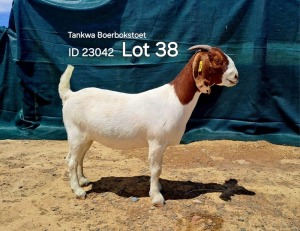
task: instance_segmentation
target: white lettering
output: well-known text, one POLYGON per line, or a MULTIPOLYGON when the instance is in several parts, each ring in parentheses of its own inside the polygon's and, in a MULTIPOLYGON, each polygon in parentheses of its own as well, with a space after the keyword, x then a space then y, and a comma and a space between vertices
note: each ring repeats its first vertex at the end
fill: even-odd
POLYGON ((123 42, 123 46, 122 49, 123 53, 123 57, 132 57, 132 54, 126 54, 126 44, 127 43, 123 42))

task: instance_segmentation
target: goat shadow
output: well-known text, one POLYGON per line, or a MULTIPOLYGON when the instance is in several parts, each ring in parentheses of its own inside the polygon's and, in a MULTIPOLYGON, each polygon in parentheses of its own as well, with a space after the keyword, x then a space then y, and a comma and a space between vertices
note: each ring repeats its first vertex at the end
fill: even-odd
MULTIPOLYGON (((239 185, 237 179, 231 179, 224 182, 224 184, 212 183, 202 183, 187 181, 174 181, 163 179, 159 179, 163 189, 162 191, 163 195, 166 200, 170 200, 191 199, 207 193, 220 193, 220 199, 226 201, 230 201, 232 196, 239 195, 255 195, 255 192, 250 191, 239 185)), ((149 186, 150 176, 134 176, 132 177, 104 177, 97 181, 92 183, 92 188, 86 193, 97 193, 112 192, 120 196, 129 198, 130 197, 149 197, 149 186)))

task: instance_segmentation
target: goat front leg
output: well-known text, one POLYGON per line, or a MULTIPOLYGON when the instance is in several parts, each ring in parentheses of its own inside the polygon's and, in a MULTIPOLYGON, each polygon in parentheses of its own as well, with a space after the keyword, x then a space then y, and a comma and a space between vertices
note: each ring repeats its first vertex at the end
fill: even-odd
POLYGON ((149 159, 151 176, 150 181, 150 189, 149 194, 152 200, 152 204, 158 206, 163 205, 164 203, 164 199, 160 191, 162 189, 160 184, 159 182, 159 178, 162 171, 162 160, 164 152, 167 146, 156 141, 150 141, 149 144, 149 159))

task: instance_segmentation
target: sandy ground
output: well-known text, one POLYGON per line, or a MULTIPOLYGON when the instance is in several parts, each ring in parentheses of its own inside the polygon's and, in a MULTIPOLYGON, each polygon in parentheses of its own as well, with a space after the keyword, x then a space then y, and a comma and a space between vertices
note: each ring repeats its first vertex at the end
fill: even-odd
POLYGON ((56 230, 91 230, 95 231, 110 230, 144 230, 163 231, 174 230, 178 231, 193 230, 226 230, 230 231, 263 230, 300 230, 300 148, 275 145, 265 142, 205 141, 168 148, 165 155, 161 182, 166 202, 164 207, 153 207, 148 196, 149 184, 149 172, 147 160, 147 149, 124 151, 113 150, 94 143, 85 158, 85 174, 93 183, 84 189, 89 192, 86 200, 76 200, 70 189, 64 159, 68 147, 66 141, 21 141, 1 140, 0 145, 0 230, 56 230))

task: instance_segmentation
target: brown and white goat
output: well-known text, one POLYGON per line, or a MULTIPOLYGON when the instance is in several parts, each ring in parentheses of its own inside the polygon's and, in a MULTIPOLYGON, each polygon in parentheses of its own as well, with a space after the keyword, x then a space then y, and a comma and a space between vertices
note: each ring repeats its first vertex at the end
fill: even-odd
POLYGON ((59 87, 59 93, 63 103, 63 118, 68 137, 69 153, 66 159, 68 164, 70 183, 73 190, 77 197, 85 198, 87 192, 81 187, 90 183, 83 173, 83 159, 92 142, 96 141, 108 147, 116 149, 129 149, 149 147, 149 159, 151 176, 149 193, 154 205, 164 205, 164 199, 160 191, 159 179, 162 169, 162 160, 165 149, 169 146, 179 144, 185 130, 188 121, 201 93, 210 93, 212 84, 230 87, 235 85, 238 80, 238 72, 232 59, 218 48, 205 45, 195 45, 188 50, 198 50, 173 81, 160 87, 137 94, 129 94, 95 88, 86 88, 73 93, 70 88, 70 80, 74 67, 69 65, 61 77, 59 87))

